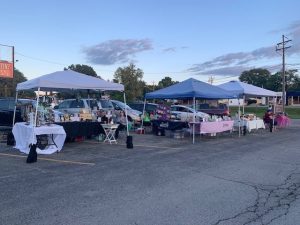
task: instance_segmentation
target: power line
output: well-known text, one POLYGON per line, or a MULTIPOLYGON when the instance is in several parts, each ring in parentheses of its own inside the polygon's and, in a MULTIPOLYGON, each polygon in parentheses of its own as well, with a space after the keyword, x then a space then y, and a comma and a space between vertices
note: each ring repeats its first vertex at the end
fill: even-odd
POLYGON ((66 66, 66 64, 64 64, 57 62, 52 61, 40 58, 30 56, 22 54, 23 53, 16 52, 16 54, 24 57, 27 58, 34 60, 40 61, 52 64, 55 64, 59 65, 66 66))

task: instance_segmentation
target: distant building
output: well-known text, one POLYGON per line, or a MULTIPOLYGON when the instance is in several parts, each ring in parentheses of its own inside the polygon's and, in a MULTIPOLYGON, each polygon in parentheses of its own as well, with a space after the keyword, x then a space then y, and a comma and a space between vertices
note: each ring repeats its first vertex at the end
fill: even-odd
POLYGON ((300 91, 287 91, 286 93, 286 97, 288 105, 300 105, 300 91))

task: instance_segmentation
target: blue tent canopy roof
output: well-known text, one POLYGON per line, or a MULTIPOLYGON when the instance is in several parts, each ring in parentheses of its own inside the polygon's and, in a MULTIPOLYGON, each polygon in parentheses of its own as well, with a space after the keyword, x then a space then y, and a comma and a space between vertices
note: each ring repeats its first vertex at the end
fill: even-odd
POLYGON ((211 85, 201 81, 191 78, 186 80, 168 87, 153 92, 147 93, 146 92, 145 98, 148 99, 185 99, 190 98, 213 99, 228 99, 235 98, 237 97, 233 94, 216 86, 211 85))
POLYGON ((228 82, 217 86, 232 93, 233 94, 237 95, 239 97, 246 96, 250 97, 254 97, 259 96, 259 97, 270 96, 276 96, 276 92, 275 92, 262 88, 249 84, 239 81, 230 81, 228 82))

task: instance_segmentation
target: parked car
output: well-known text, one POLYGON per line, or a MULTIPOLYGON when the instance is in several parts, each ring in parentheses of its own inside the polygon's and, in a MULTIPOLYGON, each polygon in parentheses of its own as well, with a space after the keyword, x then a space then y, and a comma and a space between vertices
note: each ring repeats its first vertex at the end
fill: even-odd
POLYGON ((195 113, 196 117, 200 119, 201 120, 204 118, 208 118, 209 116, 207 113, 196 111, 196 113, 194 109, 187 106, 181 105, 172 105, 171 108, 171 114, 182 121, 192 121, 195 113))
MULTIPOLYGON (((15 103, 15 99, 13 98, 0 98, 0 126, 7 126, 11 127, 13 123, 13 119, 15 103)), ((15 118, 15 122, 24 122, 25 118, 25 107, 26 105, 30 105, 35 106, 35 100, 27 99, 19 99, 18 98, 17 103, 15 118)))
MULTIPOLYGON (((146 103, 145 106, 145 110, 148 114, 153 113, 156 111, 158 104, 152 103, 146 103)), ((129 103, 128 105, 133 109, 143 112, 144 108, 144 103, 129 103)))
POLYGON ((213 106, 207 103, 202 103, 204 104, 198 104, 196 107, 197 111, 200 111, 206 113, 210 115, 227 116, 230 114, 228 107, 226 104, 218 104, 217 106, 213 106))
POLYGON ((66 99, 64 100, 56 106, 53 108, 58 111, 71 114, 76 113, 80 113, 80 111, 85 110, 90 112, 95 106, 98 110, 100 107, 98 101, 94 99, 66 99))
POLYGON ((123 102, 115 100, 111 100, 111 101, 113 105, 115 110, 121 110, 125 111, 125 107, 127 111, 128 120, 131 121, 140 122, 141 120, 141 118, 142 112, 137 110, 132 109, 130 106, 124 104, 123 102))

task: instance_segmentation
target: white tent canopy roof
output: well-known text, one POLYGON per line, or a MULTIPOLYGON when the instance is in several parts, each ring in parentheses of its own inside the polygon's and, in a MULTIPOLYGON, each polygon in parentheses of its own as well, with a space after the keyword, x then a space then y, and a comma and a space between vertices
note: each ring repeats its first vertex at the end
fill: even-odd
POLYGON ((83 74, 70 70, 63 71, 59 71, 41 76, 37 78, 20 83, 17 86, 17 91, 22 90, 37 90, 40 88, 41 91, 56 91, 72 89, 82 89, 95 90, 99 90, 106 91, 104 90, 119 91, 124 91, 124 85, 116 83, 110 82, 94 77, 83 74))
POLYGON ((217 86, 224 89, 240 97, 244 96, 251 97, 264 97, 273 96, 273 97, 277 96, 276 92, 275 92, 262 88, 249 84, 239 81, 230 81, 228 82, 217 86))

